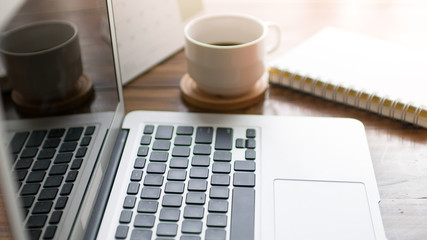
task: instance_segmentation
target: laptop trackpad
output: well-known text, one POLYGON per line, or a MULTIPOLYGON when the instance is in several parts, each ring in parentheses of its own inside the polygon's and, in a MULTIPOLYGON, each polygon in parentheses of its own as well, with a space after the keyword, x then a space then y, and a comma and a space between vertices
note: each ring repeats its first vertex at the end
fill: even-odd
POLYGON ((365 188, 363 183, 343 182, 315 181, 295 180, 274 180, 275 208, 275 239, 326 239, 330 240, 335 239, 375 239, 373 227, 365 188))

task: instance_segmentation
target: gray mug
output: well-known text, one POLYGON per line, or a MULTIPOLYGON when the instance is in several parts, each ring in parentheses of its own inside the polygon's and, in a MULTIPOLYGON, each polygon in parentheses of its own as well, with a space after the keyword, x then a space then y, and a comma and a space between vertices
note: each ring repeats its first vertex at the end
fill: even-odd
POLYGON ((0 52, 3 56, 5 66, 8 78, 14 92, 26 101, 36 103, 46 103, 64 100, 75 94, 75 90, 77 83, 83 72, 77 26, 71 22, 56 20, 52 21, 42 21, 19 27, 2 34, 0 41, 0 52))

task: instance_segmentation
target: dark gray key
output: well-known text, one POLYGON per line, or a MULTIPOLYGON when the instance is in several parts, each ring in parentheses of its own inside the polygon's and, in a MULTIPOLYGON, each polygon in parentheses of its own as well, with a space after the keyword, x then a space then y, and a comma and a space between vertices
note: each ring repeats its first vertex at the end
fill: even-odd
POLYGON ((135 206, 136 198, 137 197, 131 196, 126 196, 124 201, 123 208, 133 208, 135 206))
POLYGON ((127 236, 129 228, 128 226, 120 225, 119 225, 116 230, 115 237, 115 238, 120 239, 125 239, 127 236))
POLYGON ((154 161, 165 162, 168 160, 169 153, 168 152, 154 151, 153 151, 150 156, 150 161, 154 161))
POLYGON ((41 144, 45 136, 46 136, 47 132, 46 130, 36 130, 38 131, 33 131, 30 136, 27 142, 26 147, 39 147, 41 144))
POLYGON ((26 140, 29 135, 29 132, 17 132, 19 133, 15 133, 11 141, 10 146, 12 153, 16 154, 20 152, 22 148, 23 147, 26 140))
MULTIPOLYGON (((225 240, 226 238, 226 231, 222 229, 207 229, 206 231, 205 240, 225 240)), ((238 240, 242 240, 243 238, 241 239, 235 239, 238 240)), ((234 238, 229 238, 232 239, 234 240, 234 238)))
POLYGON ((245 159, 248 160, 255 160, 256 156, 256 154, 255 150, 251 149, 247 149, 245 152, 245 159))
POLYGON ((172 151, 172 156, 175 157, 188 157, 190 154, 190 149, 189 147, 179 146, 175 146, 172 151))
POLYGON ((230 183, 230 176, 227 174, 212 174, 211 179, 211 185, 216 186, 228 186, 230 183))
POLYGON ((143 213, 156 213, 158 208, 158 201, 148 200, 141 200, 138 204, 137 211, 143 213))
POLYGON ((254 187, 255 185, 255 175, 254 173, 246 172, 235 172, 233 176, 233 185, 235 186, 250 187, 254 187))
POLYGON ((46 178, 44 185, 45 188, 54 187, 59 187, 61 185, 63 178, 63 176, 50 176, 46 178))
POLYGON ((145 146, 140 146, 142 147, 139 147, 137 154, 137 156, 142 157, 146 157, 148 154, 149 148, 145 146))
POLYGON ((43 171, 34 171, 36 172, 31 172, 28 176, 26 182, 29 183, 38 183, 42 182, 45 176, 45 172, 43 171))
POLYGON ((229 197, 229 189, 226 187, 219 187, 213 186, 210 188, 210 192, 209 194, 210 198, 217 199, 228 199, 229 197))
POLYGON ((239 139, 236 139, 236 143, 235 144, 236 148, 245 148, 245 140, 241 138, 237 138, 239 139))
POLYGON ((154 126, 152 125, 146 125, 144 128, 143 133, 146 134, 152 134, 154 131, 154 126))
POLYGON ((68 164, 56 164, 52 166, 49 172, 49 174, 50 176, 55 175, 64 175, 66 172, 68 168, 68 164))
POLYGON ((178 228, 178 225, 173 223, 159 223, 157 229, 156 234, 159 236, 168 236, 173 237, 171 236, 176 236, 178 228))
POLYGON ((22 188, 20 193, 22 196, 29 195, 33 195, 37 194, 38 191, 40 187, 40 184, 25 184, 22 188))
POLYGON ((193 150, 193 154, 198 155, 210 155, 211 153, 211 146, 209 145, 204 145, 198 144, 194 146, 193 150))
POLYGON ((214 162, 212 166, 212 172, 215 173, 230 173, 231 171, 231 164, 227 162, 214 162))
POLYGON ((143 135, 140 142, 141 145, 149 145, 151 142, 151 138, 153 138, 149 135, 143 135))
POLYGON ((180 210, 175 208, 162 208, 160 212, 160 214, 159 219, 163 221, 175 221, 175 222, 179 220, 180 214, 180 210))
POLYGON ((254 239, 254 233, 255 211, 255 190, 252 188, 241 188, 237 187, 233 189, 232 194, 231 221, 231 226, 230 239, 235 239, 239 240, 248 239, 254 239))
POLYGON ((23 150, 20 156, 22 158, 34 158, 37 154, 38 150, 39 149, 34 147, 32 148, 27 148, 23 149, 23 150))
POLYGON ((172 137, 173 130, 173 126, 169 126, 162 125, 158 126, 155 137, 157 139, 161 139, 170 140, 172 137))
POLYGON ((182 194, 184 192, 184 188, 185 186, 184 182, 174 182, 170 181, 166 183, 165 188, 165 193, 173 193, 182 194))
POLYGON ((48 169, 50 165, 51 161, 49 160, 39 160, 35 162, 32 168, 33 171, 43 171, 48 169))
POLYGON ((143 187, 141 192, 141 196, 140 197, 144 199, 159 199, 160 197, 161 190, 160 188, 150 187, 143 187))
POLYGON ((64 209, 68 201, 68 197, 59 197, 56 202, 55 207, 56 210, 60 210, 64 209))
POLYGON ((182 233, 201 233, 203 225, 201 221, 189 220, 184 220, 182 223, 182 230, 181 228, 182 233))
POLYGON ((234 170, 237 171, 248 171, 252 172, 256 170, 255 169, 256 165, 254 161, 235 161, 234 166, 234 170))
POLYGON ((143 158, 140 157, 136 158, 134 165, 134 168, 140 169, 145 167, 146 158, 143 158))
POLYGON ((53 205, 53 202, 51 201, 40 201, 42 202, 37 202, 34 206, 32 213, 35 214, 45 214, 49 213, 53 205))
POLYGON ((73 188, 74 184, 70 183, 66 183, 68 184, 64 184, 61 190, 60 195, 62 196, 66 196, 70 194, 73 188))
POLYGON ((207 217, 207 226, 210 227, 226 227, 227 225, 227 215, 223 214, 217 214, 210 213, 207 217))
POLYGON ((57 228, 57 226, 48 226, 45 231, 44 236, 43 234, 43 239, 53 239, 54 236, 56 232, 57 228))
POLYGON ((160 163, 152 162, 148 164, 147 169, 147 173, 154 173, 161 174, 165 173, 166 169, 166 164, 162 163, 160 163))
POLYGON ((76 180, 78 173, 78 171, 69 171, 65 180, 67 182, 74 182, 76 180))
POLYGON ((249 138, 255 138, 256 136, 256 130, 254 129, 247 129, 246 132, 246 137, 249 138))
POLYGON ((57 129, 52 129, 49 131, 48 138, 59 138, 63 136, 65 132, 65 129, 61 128, 57 129))
POLYGON ((51 224, 55 224, 59 223, 60 220, 62 216, 62 211, 54 211, 51 216, 49 220, 50 225, 51 224))
POLYGON ((163 197, 162 204, 162 206, 167 207, 180 207, 182 203, 182 196, 178 195, 165 194, 163 197))
POLYGON ((196 178, 203 179, 207 179, 209 174, 209 170, 208 168, 200 167, 192 167, 190 170, 190 175, 189 173, 190 178, 196 178))
POLYGON ((183 169, 170 169, 168 172, 167 179, 170 180, 181 181, 185 181, 187 173, 187 171, 183 169))
POLYGON ((56 151, 55 149, 42 149, 37 157, 37 159, 51 159, 53 158, 56 151))
POLYGON ((206 191, 207 189, 207 181, 202 179, 193 179, 189 180, 187 189, 190 191, 206 191))
POLYGON ((81 165, 83 161, 83 159, 79 158, 75 159, 74 159, 70 167, 70 169, 76 170, 80 169, 81 165))
POLYGON ((134 222, 134 226, 137 227, 153 227, 154 225, 155 219, 155 215, 141 214, 137 214, 135 217, 134 222))
POLYGON ((69 163, 71 160, 73 156, 73 153, 58 153, 56 157, 55 158, 54 162, 55 164, 62 163, 69 163))
POLYGON ((132 182, 130 183, 129 183, 127 191, 127 194, 134 195, 136 195, 138 193, 140 185, 139 183, 132 182))
POLYGON ((232 156, 231 152, 225 151, 215 151, 214 153, 213 160, 216 161, 227 161, 227 162, 231 161, 232 157, 232 156))
POLYGON ((27 222, 27 227, 30 228, 41 228, 45 225, 47 218, 47 216, 45 215, 32 215, 34 216, 30 216, 27 222))
POLYGON ((38 198, 38 200, 54 200, 56 198, 58 191, 58 189, 51 188, 53 189, 42 189, 38 198))
POLYGON ((54 138, 50 139, 46 139, 43 145, 44 150, 45 149, 52 148, 57 148, 59 146, 60 140, 59 138, 54 138))
POLYGON ((171 158, 169 167, 172 168, 180 168, 184 169, 188 167, 188 159, 186 158, 182 158, 175 157, 171 158))
POLYGON ((89 136, 94 134, 93 133, 95 132, 96 127, 94 126, 88 126, 85 131, 84 134, 85 136, 89 136))
POLYGON ((256 143, 255 139, 247 139, 245 142, 245 144, 246 148, 251 149, 255 149, 256 147, 256 143))
POLYGON ((123 210, 120 215, 119 222, 122 223, 129 223, 131 221, 133 213, 132 211, 124 210, 123 210))
POLYGON ((163 184, 163 179, 164 179, 163 175, 157 174, 147 174, 144 180, 144 185, 147 186, 162 186, 163 184))
POLYGON ((209 212, 226 213, 228 210, 228 201, 226 200, 217 200, 213 199, 209 201, 208 206, 208 210, 209 212))
POLYGON ((35 197, 31 196, 27 196, 23 197, 20 197, 22 204, 23 207, 26 208, 30 208, 32 205, 35 199, 35 197))
POLYGON ((28 172, 27 170, 16 170, 18 171, 14 171, 14 173, 16 176, 18 181, 23 181, 25 178, 28 172))
POLYGON ((196 204, 201 205, 205 203, 206 199, 206 194, 202 192, 188 192, 186 196, 186 203, 189 204, 196 204))
POLYGON ((194 128, 191 126, 178 126, 177 129, 176 134, 179 135, 192 135, 193 133, 194 128))
POLYGON ((204 212, 205 210, 203 206, 199 206, 189 205, 184 208, 184 215, 183 213, 184 218, 189 218, 202 219, 204 215, 204 212))
POLYGON ((63 143, 62 143, 60 148, 59 151, 60 152, 72 152, 76 149, 77 145, 77 142, 65 142, 63 143))
POLYGON ((76 128, 72 128, 68 129, 68 130, 64 139, 64 141, 75 141, 79 140, 81 135, 83 131, 83 127, 74 127, 76 128))
POLYGON ((19 159, 16 164, 15 167, 15 169, 26 169, 30 168, 31 165, 33 161, 33 159, 19 159))
POLYGON ((86 155, 88 148, 84 147, 80 147, 77 151, 75 155, 76 158, 82 158, 86 155))
POLYGON ((134 229, 131 234, 130 240, 151 240, 152 236, 152 232, 151 230, 139 229, 134 229))
POLYGON ((169 140, 155 140, 153 144, 153 150, 157 150, 166 151, 170 149, 170 146, 171 144, 169 140))
POLYGON ((217 128, 216 135, 215 145, 215 149, 220 150, 230 150, 232 149, 233 139, 233 130, 230 128, 217 128))
POLYGON ((212 143, 213 132, 213 128, 211 127, 198 127, 196 131, 196 135, 195 142, 198 143, 204 143, 208 144, 212 143))
POLYGON ((192 161, 192 166, 197 166, 208 167, 210 164, 210 157, 208 156, 193 156, 192 161))
POLYGON ((190 136, 176 136, 175 139, 174 144, 178 146, 190 146, 192 142, 192 137, 190 136))

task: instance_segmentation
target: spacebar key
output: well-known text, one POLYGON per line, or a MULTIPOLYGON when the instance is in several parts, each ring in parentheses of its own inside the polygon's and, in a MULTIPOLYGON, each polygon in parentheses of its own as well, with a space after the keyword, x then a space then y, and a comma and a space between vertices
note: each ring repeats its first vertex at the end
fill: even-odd
POLYGON ((255 210, 255 189, 251 188, 241 188, 237 187, 233 189, 232 196, 231 221, 231 226, 230 239, 235 240, 243 240, 254 239, 254 232, 255 210))

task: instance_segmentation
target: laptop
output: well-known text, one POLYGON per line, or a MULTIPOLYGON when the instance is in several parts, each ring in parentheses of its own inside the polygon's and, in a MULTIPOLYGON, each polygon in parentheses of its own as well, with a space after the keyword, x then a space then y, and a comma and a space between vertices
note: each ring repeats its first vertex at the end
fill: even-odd
MULTIPOLYGON (((116 0, 90 4, 89 10, 79 11, 78 0, 72 5, 66 0, 42 9, 32 7, 37 1, 27 1, 18 11, 13 5, 8 12, 16 14, 7 25, 3 17, 0 22, 6 30, 24 23, 41 12, 43 18, 58 17, 72 21, 78 26, 83 26, 86 21, 99 21, 99 28, 80 32, 83 60, 85 72, 94 82, 94 95, 84 106, 68 110, 68 115, 58 112, 55 116, 27 117, 10 100, 10 92, 2 88, 3 105, 1 131, 2 141, 0 145, 2 194, 13 237, 19 239, 261 239, 386 239, 378 204, 380 200, 363 124, 353 119, 293 117, 152 111, 137 111, 125 114, 119 64, 120 56, 117 49, 115 16, 113 7, 116 0), (101 54, 103 61, 97 62, 93 55, 101 54), (66 8, 58 14, 60 5, 66 8)), ((5 8, 11 1, 1 1, 3 12, 5 8)), ((87 1, 82 1, 83 6, 87 6, 87 1)))

